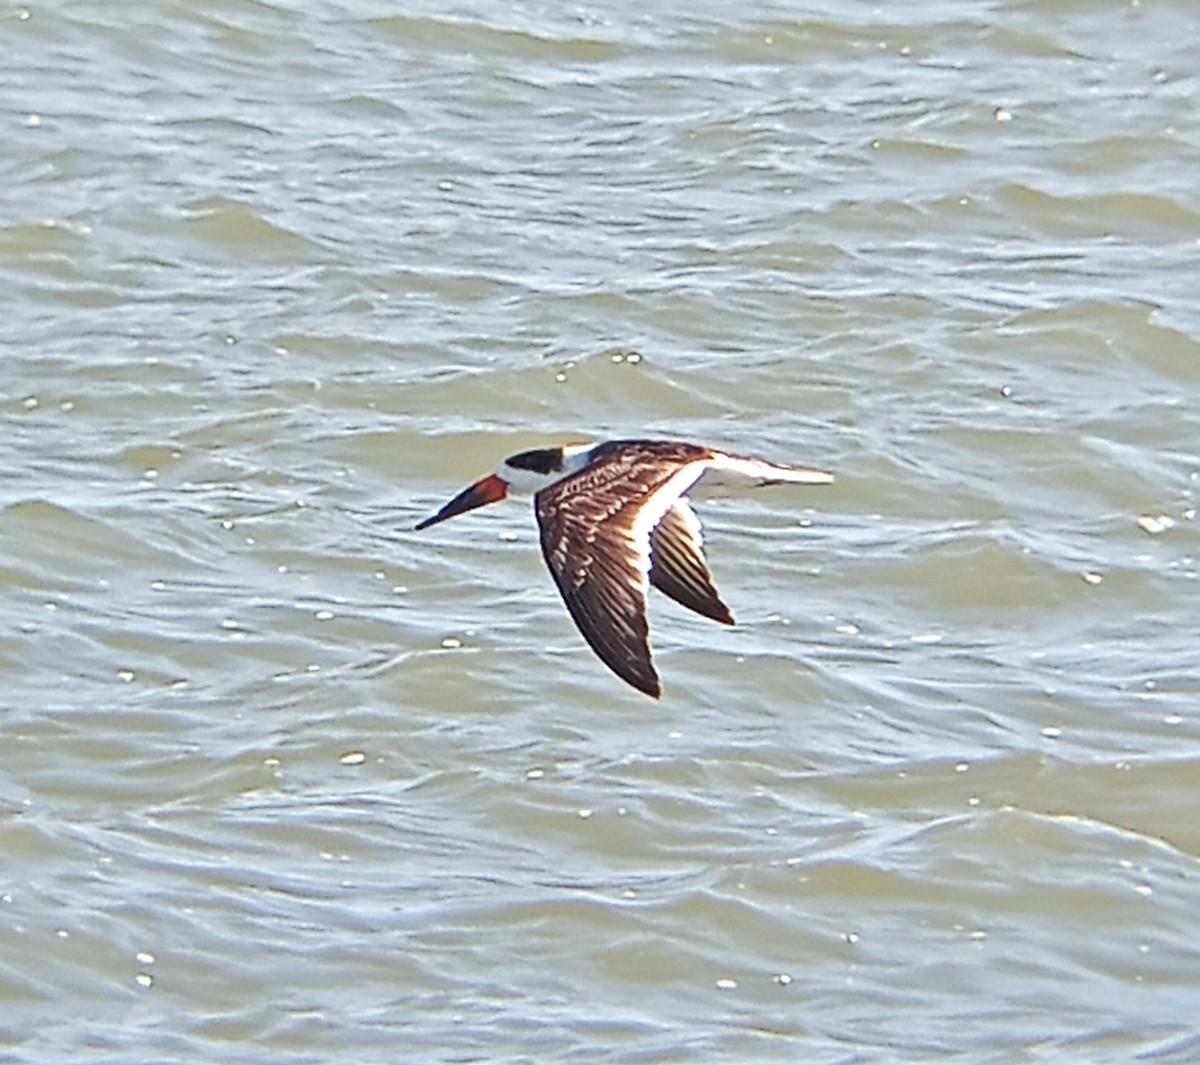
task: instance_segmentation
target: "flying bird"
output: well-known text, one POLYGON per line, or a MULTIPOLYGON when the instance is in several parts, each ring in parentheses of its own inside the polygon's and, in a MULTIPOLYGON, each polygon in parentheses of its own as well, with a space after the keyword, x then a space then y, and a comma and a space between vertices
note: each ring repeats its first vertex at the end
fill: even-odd
POLYGON ((688 493, 700 489, 751 487, 786 483, 812 485, 831 483, 834 476, 818 469, 773 463, 685 442, 635 439, 534 449, 508 457, 497 471, 472 484, 415 527, 418 531, 505 497, 510 492, 532 492, 543 554, 568 610, 587 643, 610 669, 638 690, 658 699, 662 691, 651 657, 646 609, 647 590, 650 585, 697 613, 729 626, 735 622, 729 609, 718 595, 702 552, 701 526, 689 503, 688 493))

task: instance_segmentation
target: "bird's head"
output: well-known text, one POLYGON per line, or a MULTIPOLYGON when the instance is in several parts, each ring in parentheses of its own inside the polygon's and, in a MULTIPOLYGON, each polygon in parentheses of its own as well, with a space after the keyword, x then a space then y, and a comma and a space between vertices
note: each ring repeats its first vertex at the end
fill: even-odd
POLYGON ((482 506, 504 499, 510 491, 521 493, 537 492, 579 468, 590 444, 571 445, 529 450, 508 457, 497 471, 482 478, 466 488, 442 507, 438 512, 416 525, 418 531, 482 506))

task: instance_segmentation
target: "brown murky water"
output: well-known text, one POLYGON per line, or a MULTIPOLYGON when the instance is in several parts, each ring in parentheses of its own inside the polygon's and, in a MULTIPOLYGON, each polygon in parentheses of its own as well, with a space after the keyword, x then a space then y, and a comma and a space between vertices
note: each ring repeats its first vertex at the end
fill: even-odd
POLYGON ((0 1036, 12 1061, 870 1061, 1195 1060, 1200 769, 1196 499, 1200 474, 1200 160, 1193 4, 996 4, 602 7, 371 4, 155 3, 29 5, 0 16, 0 99, 7 123, 0 261, 8 311, 0 323, 0 1036), (530 509, 515 503, 415 535, 411 523, 510 452, 538 443, 646 432, 832 468, 837 484, 717 502, 702 508, 714 574, 740 625, 730 631, 656 601, 651 622, 666 694, 658 705, 619 684, 582 646, 541 563, 530 509))

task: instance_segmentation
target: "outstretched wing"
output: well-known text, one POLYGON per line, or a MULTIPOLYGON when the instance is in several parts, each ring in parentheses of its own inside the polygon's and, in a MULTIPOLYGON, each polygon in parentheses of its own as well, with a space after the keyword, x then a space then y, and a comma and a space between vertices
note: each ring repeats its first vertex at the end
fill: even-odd
POLYGON ((716 591, 702 552, 702 536, 700 523, 685 498, 679 498, 665 513, 650 536, 651 556, 650 583, 680 604, 713 620, 730 625, 734 624, 733 616, 716 591))
MULTIPOLYGON (((652 569, 651 536, 667 512, 707 468, 710 451, 688 444, 619 441, 596 449, 591 465, 537 493, 534 500, 544 556, 571 616, 587 642, 605 664, 628 683, 654 698, 661 694, 660 682, 651 660, 645 600, 652 569)), ((695 579, 681 579, 695 567, 667 566, 679 588, 690 588, 695 579)), ((672 559, 687 556, 677 548, 669 553, 672 559)), ((666 536, 673 546, 679 537, 666 536)))

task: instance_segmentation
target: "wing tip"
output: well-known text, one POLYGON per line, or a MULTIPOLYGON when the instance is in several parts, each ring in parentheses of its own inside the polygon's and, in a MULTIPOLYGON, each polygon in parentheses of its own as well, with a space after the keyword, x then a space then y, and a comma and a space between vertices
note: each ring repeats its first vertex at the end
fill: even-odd
POLYGON ((622 676, 629 684, 644 694, 655 699, 660 699, 662 694, 661 683, 657 673, 651 672, 646 675, 634 677, 628 676, 622 676))

